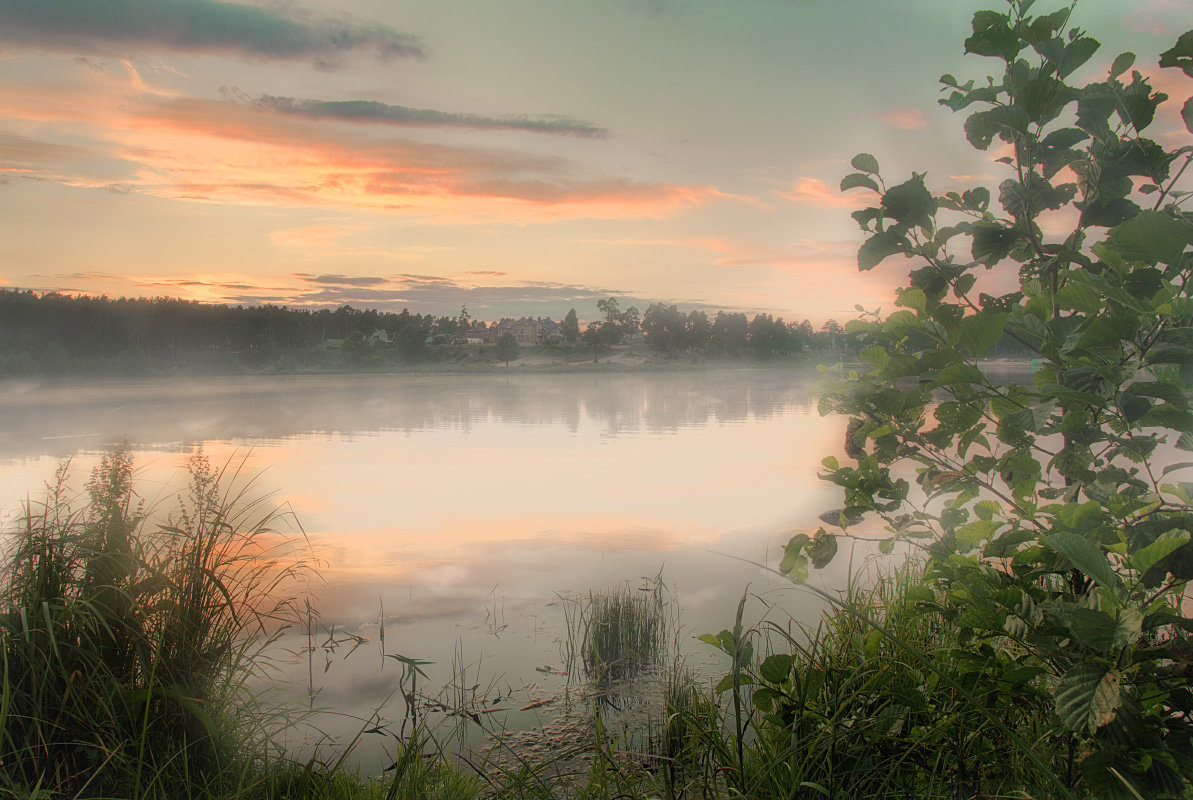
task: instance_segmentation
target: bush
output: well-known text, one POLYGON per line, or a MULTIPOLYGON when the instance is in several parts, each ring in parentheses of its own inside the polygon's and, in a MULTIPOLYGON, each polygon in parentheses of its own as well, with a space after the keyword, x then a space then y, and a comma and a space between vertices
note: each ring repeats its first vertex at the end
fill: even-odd
MULTIPOLYGON (((1012 0, 1008 13, 978 11, 965 51, 997 60, 999 73, 978 86, 946 74, 944 106, 968 110, 964 136, 981 151, 1000 139, 1008 145, 1008 175, 994 195, 986 186, 934 194, 921 173, 888 185, 873 155, 859 154, 841 188, 873 191, 878 204, 852 214, 867 236, 857 256, 863 271, 899 254, 917 264, 889 317, 869 314, 845 328, 859 343, 866 369, 842 379, 821 407, 851 416, 845 446, 849 461, 825 458, 826 477, 844 489, 844 518, 872 515, 885 523, 891 539, 919 547, 928 556, 927 585, 961 638, 944 674, 969 694, 964 705, 993 722, 1042 690, 1048 702, 1024 702, 1044 735, 1020 750, 1038 761, 1051 786, 1026 789, 1118 799, 1186 796, 1193 776, 1193 692, 1185 675, 1193 626, 1185 600, 1187 581, 1193 577, 1193 491, 1175 451, 1193 449, 1193 300, 1188 296, 1193 267, 1193 220, 1178 184, 1191 160, 1190 147, 1168 150, 1145 133, 1166 97, 1131 67, 1135 54, 1117 55, 1105 79, 1078 86, 1066 82, 1100 47, 1096 40, 1068 24, 1071 8, 1032 17, 1030 0, 1012 0), (977 361, 1006 336, 1018 342, 1040 366, 1024 384, 1007 384, 977 361), (990 269, 1009 270, 1019 278, 1015 290, 995 297, 976 288, 990 269), (1072 225, 1060 234, 1044 223, 1046 211, 1072 225)), ((783 568, 802 575, 822 537, 792 539, 783 568)), ((1192 30, 1160 57, 1160 65, 1193 74, 1192 30)), ((995 775, 1005 762, 994 749, 977 762, 982 774, 995 775)), ((1182 111, 1193 132, 1193 100, 1182 111)))

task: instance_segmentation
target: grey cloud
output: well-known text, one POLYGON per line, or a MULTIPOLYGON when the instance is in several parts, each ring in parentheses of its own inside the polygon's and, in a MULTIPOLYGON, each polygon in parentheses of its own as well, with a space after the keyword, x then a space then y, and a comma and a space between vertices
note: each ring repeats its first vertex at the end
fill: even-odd
POLYGON ((378 277, 357 277, 338 275, 324 275, 314 276, 305 275, 299 276, 302 280, 315 283, 354 286, 367 286, 385 283, 386 279, 378 277))
POLYGON ((601 288, 549 282, 524 282, 499 286, 470 286, 443 277, 395 275, 383 285, 318 284, 307 288, 299 288, 286 296, 264 294, 259 290, 244 292, 237 287, 227 286, 224 301, 234 303, 278 303, 296 307, 351 305, 358 308, 373 308, 396 312, 406 308, 415 313, 447 314, 465 304, 475 317, 489 319, 530 315, 560 318, 573 306, 579 311, 595 311, 595 300, 611 296, 623 298, 623 305, 636 305, 644 309, 649 302, 627 297, 625 292, 601 288))
POLYGON ((383 60, 399 57, 425 58, 425 52, 418 38, 382 25, 355 22, 344 18, 316 19, 293 13, 215 0, 6 0, 0 4, 0 41, 23 47, 36 46, 66 52, 108 53, 119 47, 204 53, 229 53, 257 59, 307 59, 324 68, 334 68, 340 56, 353 51, 370 50, 383 60))
POLYGON ((405 273, 401 273, 393 276, 394 279, 418 284, 445 284, 456 285, 455 281, 450 279, 437 276, 431 276, 405 273))
POLYGON ((28 165, 35 163, 52 161, 56 162, 80 158, 87 153, 82 148, 33 139, 6 132, 0 132, 0 163, 28 165))
POLYGON ((604 137, 608 131, 583 121, 560 116, 533 116, 489 117, 472 114, 444 112, 432 109, 421 109, 367 100, 330 101, 262 95, 251 101, 253 105, 279 113, 307 118, 408 126, 512 130, 594 137, 604 137))
POLYGON ((221 283, 205 281, 174 279, 163 279, 156 281, 134 281, 134 285, 140 288, 165 287, 194 287, 213 288, 223 290, 252 291, 259 291, 261 287, 244 283, 221 283))
MULTIPOLYGON (((398 312, 406 308, 413 313, 440 315, 455 313, 465 304, 475 318, 493 320, 503 317, 546 316, 561 320, 570 308, 575 308, 581 319, 597 319, 596 301, 608 297, 617 297, 623 307, 636 306, 641 311, 660 298, 644 298, 619 289, 544 281, 523 281, 494 286, 477 286, 440 276, 401 274, 355 278, 348 276, 321 276, 300 273, 266 279, 263 284, 252 285, 239 281, 206 281, 180 277, 131 281, 137 289, 159 295, 161 289, 200 287, 219 297, 214 302, 249 305, 275 304, 298 308, 337 307, 348 304, 356 308, 398 312), (317 282, 316 277, 341 279, 338 283, 317 282)), ((39 285, 28 287, 40 291, 94 292, 90 288, 71 289, 64 285, 73 280, 130 280, 122 277, 90 272, 78 272, 71 274, 33 275, 39 285)), ((775 309, 740 306, 714 305, 680 297, 669 297, 662 300, 675 303, 685 310, 771 312, 775 309)))

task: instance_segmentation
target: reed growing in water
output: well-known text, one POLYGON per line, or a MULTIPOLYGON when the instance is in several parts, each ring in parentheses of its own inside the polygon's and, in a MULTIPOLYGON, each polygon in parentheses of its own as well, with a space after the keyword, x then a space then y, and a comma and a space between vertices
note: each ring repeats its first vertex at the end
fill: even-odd
POLYGON ((636 589, 627 584, 609 592, 591 593, 584 597, 569 601, 571 608, 565 608, 571 654, 574 660, 577 648, 584 678, 590 681, 598 692, 607 692, 614 684, 633 678, 645 669, 662 666, 667 653, 669 629, 668 622, 669 600, 660 574, 636 589))

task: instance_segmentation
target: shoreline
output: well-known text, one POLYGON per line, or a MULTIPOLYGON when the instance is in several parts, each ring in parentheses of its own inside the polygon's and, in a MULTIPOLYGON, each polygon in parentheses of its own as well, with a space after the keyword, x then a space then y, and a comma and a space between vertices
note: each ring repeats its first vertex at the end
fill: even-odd
MULTIPOLYGON (((127 374, 79 371, 54 374, 36 373, 0 377, 0 387, 48 385, 168 382, 172 380, 328 377, 401 377, 570 375, 632 375, 762 371, 815 371, 839 366, 864 367, 854 354, 809 353, 793 356, 782 356, 763 360, 751 358, 668 358, 655 355, 614 354, 596 362, 585 360, 570 360, 538 355, 511 361, 509 365, 471 360, 447 360, 409 364, 362 365, 354 367, 324 364, 290 369, 267 368, 210 371, 178 369, 127 374)), ((1030 370, 1032 366, 1030 359, 997 358, 981 361, 988 369, 1030 370)))

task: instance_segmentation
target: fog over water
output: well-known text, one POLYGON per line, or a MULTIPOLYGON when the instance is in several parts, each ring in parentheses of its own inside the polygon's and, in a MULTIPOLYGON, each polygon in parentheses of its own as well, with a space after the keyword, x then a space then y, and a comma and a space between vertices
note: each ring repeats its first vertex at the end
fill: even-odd
MULTIPOLYGON (((693 636, 731 626, 738 599, 749 586, 752 616, 811 621, 820 607, 808 594, 737 558, 776 564, 782 546, 794 531, 816 529, 818 513, 839 504, 835 487, 815 478, 823 456, 840 454, 844 420, 818 415, 812 390, 816 371, 755 370, 662 373, 268 377, 65 383, 0 381, 0 511, 8 520, 67 457, 79 490, 104 445, 126 438, 137 459, 140 491, 150 506, 168 507, 169 494, 185 481, 185 460, 200 446, 215 465, 241 458, 258 491, 292 510, 301 525, 302 550, 321 563, 321 579, 308 587, 322 616, 318 628, 365 635, 370 641, 346 661, 340 652, 315 655, 316 703, 355 715, 366 714, 395 688, 396 664, 379 669, 378 618, 384 606, 387 651, 436 662, 426 668, 432 682, 449 677, 453 655, 529 696, 554 680, 535 667, 559 668, 563 618, 558 596, 598 591, 660 573, 679 598, 679 648, 697 662, 716 660, 693 636)), ((309 664, 296 658, 282 669, 305 692, 309 664)), ((841 586, 847 558, 816 577, 826 586, 841 586)), ((354 719, 320 726, 356 730, 354 719)))

